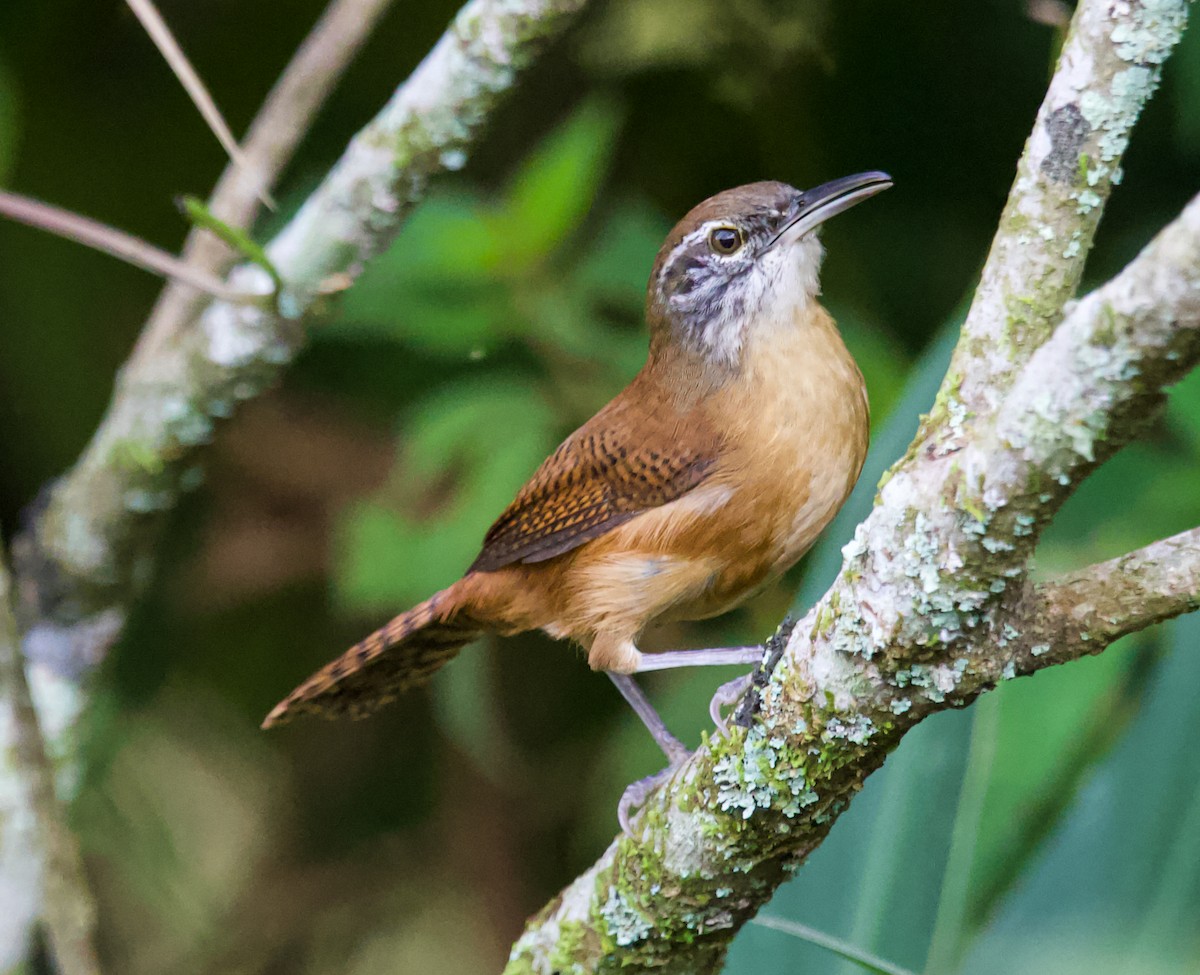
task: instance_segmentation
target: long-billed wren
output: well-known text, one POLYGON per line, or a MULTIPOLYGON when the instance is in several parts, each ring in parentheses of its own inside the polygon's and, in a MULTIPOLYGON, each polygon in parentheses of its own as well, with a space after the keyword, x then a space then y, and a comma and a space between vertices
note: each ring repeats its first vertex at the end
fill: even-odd
POLYGON ((717 194, 691 210, 667 236, 650 273, 646 310, 650 331, 649 359, 629 385, 549 456, 487 533, 479 555, 461 579, 373 633, 300 685, 266 717, 264 728, 303 713, 364 715, 425 681, 468 643, 487 631, 508 635, 534 629, 581 644, 593 669, 607 672, 675 764, 686 755, 629 675, 678 666, 756 661, 759 647, 642 654, 637 639, 653 623, 711 617, 731 609, 789 568, 805 553, 847 498, 860 472, 868 443, 868 406, 864 381, 830 316, 817 300, 823 248, 813 232, 823 221, 892 185, 886 173, 868 171, 803 191, 779 182, 756 182, 717 194))

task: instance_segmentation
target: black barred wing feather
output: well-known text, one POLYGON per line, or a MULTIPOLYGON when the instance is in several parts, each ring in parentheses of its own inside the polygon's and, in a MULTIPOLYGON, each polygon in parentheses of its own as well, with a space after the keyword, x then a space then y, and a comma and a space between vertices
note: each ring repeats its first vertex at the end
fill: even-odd
POLYGON ((640 513, 675 500, 701 483, 709 475, 716 457, 716 444, 703 424, 689 421, 668 408, 637 418, 618 399, 569 438, 541 466, 487 533, 481 553, 471 567, 472 571, 491 571, 516 562, 533 563, 553 558, 607 532, 640 513))

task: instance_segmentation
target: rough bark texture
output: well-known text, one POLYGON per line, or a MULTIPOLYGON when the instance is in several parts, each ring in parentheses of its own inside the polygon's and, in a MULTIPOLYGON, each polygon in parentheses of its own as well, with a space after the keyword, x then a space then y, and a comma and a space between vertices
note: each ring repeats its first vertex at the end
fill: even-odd
MULTIPOLYGON (((266 249, 285 287, 275 296, 270 276, 258 266, 237 266, 227 280, 234 290, 269 295, 261 306, 212 302, 203 311, 184 290, 170 289, 119 375, 109 411, 78 463, 37 504, 13 549, 23 647, 47 749, 67 769, 73 768, 75 723, 86 702, 87 679, 123 629, 127 608, 141 591, 152 569, 162 516, 203 475, 194 458, 218 421, 269 385, 303 345, 308 321, 320 315, 328 294, 347 288, 370 257, 387 247, 433 175, 461 168, 494 109, 544 47, 564 30, 587 0, 472 0, 463 7, 443 37, 372 122, 362 130, 305 205, 266 249)), ((247 202, 279 171, 323 92, 319 73, 339 70, 383 0, 346 0, 334 6, 296 58, 293 85, 280 82, 246 143, 255 172, 230 174, 214 199, 217 215, 236 223, 248 217, 247 202)), ((6 768, 0 773, 0 973, 21 965, 38 912, 40 861, 25 796, 6 768)), ((213 249, 196 246, 186 255, 200 265, 215 266, 213 249)), ((19 724, 0 724, 0 752, 23 731, 19 724)), ((72 793, 70 773, 60 780, 60 794, 72 793)))
MULTIPOLYGON (((1070 301, 1132 127, 1187 19, 1185 0, 1082 0, 1019 170, 958 349, 933 410, 910 449, 883 480, 874 511, 857 530, 836 583, 791 633, 760 694, 749 725, 705 745, 645 807, 636 838, 622 837, 536 917, 513 950, 508 973, 718 971, 732 937, 823 839, 834 821, 907 730, 932 712, 965 704, 1005 679, 1097 651, 1121 634, 1196 607, 1200 574, 1195 531, 1049 584, 1028 582, 1028 561, 1042 529, 1083 477, 1136 435, 1162 400, 1162 390, 1200 359, 1200 200, 1194 201, 1119 276, 1074 305, 1070 301)), ((460 167, 487 114, 548 38, 557 34, 586 0, 472 0, 423 64, 368 127, 267 251, 286 286, 263 308, 212 303, 192 328, 148 331, 122 373, 110 412, 78 465, 50 492, 20 545, 19 582, 26 643, 49 743, 61 753, 82 700, 80 685, 119 631, 151 561, 159 516, 197 476, 191 460, 217 420, 273 379, 303 343, 304 324, 388 242, 434 172, 460 167)), ((270 294, 273 285, 262 269, 241 266, 230 277, 236 288, 270 294)))
POLYGON ((955 356, 933 411, 907 453, 883 479, 872 514, 859 526, 834 585, 793 631, 748 727, 704 744, 645 808, 636 838, 619 837, 596 863, 534 918, 512 952, 507 975, 600 972, 705 973, 719 971, 732 937, 821 842, 834 821, 907 730, 935 711, 963 706, 1004 680, 1098 651, 1120 635, 1197 607, 1200 588, 1200 534, 1192 531, 1048 585, 1028 582, 1028 561, 1044 526, 1085 476, 1138 434, 1162 402, 1164 389, 1200 360, 1200 197, 1193 201, 1119 276, 1072 305, 1082 265, 1132 126, 1187 18, 1184 0, 1083 0, 1024 156, 955 356))

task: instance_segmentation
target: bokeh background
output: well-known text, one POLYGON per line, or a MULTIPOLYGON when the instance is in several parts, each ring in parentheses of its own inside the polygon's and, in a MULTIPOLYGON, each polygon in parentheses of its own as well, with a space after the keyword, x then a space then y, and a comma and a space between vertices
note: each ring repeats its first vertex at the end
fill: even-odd
MULTIPOLYGON (((498 972, 522 922, 599 854, 612 833, 622 785, 661 766, 659 754, 610 686, 569 647, 533 636, 473 647, 420 692, 365 723, 301 723, 264 735, 259 719, 292 684, 383 620, 457 577, 489 524, 548 450, 621 387, 644 357, 641 308, 647 271, 665 231, 688 207, 721 188, 768 177, 804 186, 862 169, 888 169, 896 188, 826 228, 825 294, 868 378, 876 444, 858 493, 825 541, 779 586, 725 619, 657 634, 657 647, 758 641, 823 590, 883 468, 900 454, 936 387, 1060 43, 1052 3, 940 0, 908 5, 865 0, 601 0, 516 92, 463 172, 440 180, 395 244, 348 294, 280 385, 221 426, 205 457, 207 480, 172 516, 153 585, 103 670, 85 727, 84 778, 72 814, 100 900, 108 970, 124 973, 498 972)), ((907 738, 769 914, 840 936, 918 971, 1155 974, 1200 968, 1200 622, 1190 618, 1127 641, 1098 657, 1006 686, 966 711, 937 716, 907 738)), ((172 198, 207 192, 223 164, 221 152, 121 0, 6 0, 0 7, 0 182, 176 248, 187 230, 172 198)), ((20 227, 0 224, 0 526, 10 535, 25 505, 84 448, 158 288, 156 280, 95 253, 20 227)), ((1107 557, 1200 522, 1200 381, 1184 383, 1151 433, 1094 476, 1062 514, 1037 554, 1047 574, 1107 557)), ((1200 187, 1200 30, 1183 41, 1136 133, 1088 270, 1091 283, 1109 277, 1200 187)), ((160 6, 238 131, 320 11, 320 0, 162 0, 160 6)), ((455 2, 397 3, 337 91, 277 192, 282 208, 256 231, 265 240, 443 31, 455 2)), ((839 972, 857 969, 789 934, 751 925, 736 940, 727 971, 839 972)), ((675 729, 698 741, 710 691, 731 673, 663 674, 646 682, 675 729)))

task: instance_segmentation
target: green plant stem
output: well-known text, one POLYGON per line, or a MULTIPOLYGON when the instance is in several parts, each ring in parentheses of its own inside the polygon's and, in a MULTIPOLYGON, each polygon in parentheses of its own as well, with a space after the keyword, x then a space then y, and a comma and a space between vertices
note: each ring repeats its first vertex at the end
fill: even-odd
POLYGON ((849 942, 837 938, 800 923, 770 916, 758 916, 753 921, 756 925, 786 933, 829 951, 867 971, 883 975, 916 975, 909 970, 864 951, 849 942))
POLYGON ((963 954, 968 936, 968 910, 971 876, 978 835, 997 745, 999 720, 999 708, 997 698, 985 697, 974 705, 970 749, 951 835, 951 847, 944 874, 939 904, 925 970, 926 975, 947 975, 955 969, 963 954))

